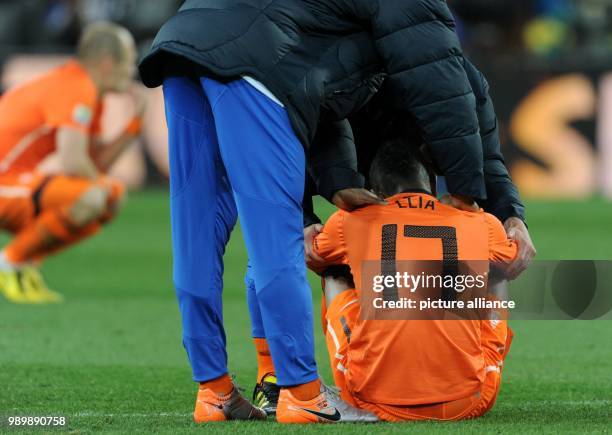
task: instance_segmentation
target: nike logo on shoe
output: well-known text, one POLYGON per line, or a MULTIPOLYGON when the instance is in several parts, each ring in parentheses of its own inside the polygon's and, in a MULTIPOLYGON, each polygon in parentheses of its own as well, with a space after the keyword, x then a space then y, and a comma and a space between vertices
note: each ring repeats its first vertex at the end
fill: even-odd
POLYGON ((298 408, 316 416, 324 420, 332 422, 339 422, 341 418, 341 415, 337 409, 335 409, 335 413, 333 414, 324 413, 316 411, 311 409, 303 408, 298 408))

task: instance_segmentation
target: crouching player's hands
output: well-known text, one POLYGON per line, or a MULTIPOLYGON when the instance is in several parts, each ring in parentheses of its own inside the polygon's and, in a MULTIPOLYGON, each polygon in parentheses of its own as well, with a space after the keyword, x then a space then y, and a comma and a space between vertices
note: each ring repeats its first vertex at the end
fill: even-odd
POLYGON ((146 112, 148 104, 148 96, 146 88, 140 84, 134 83, 130 88, 128 92, 132 99, 134 107, 134 117, 141 119, 143 118, 146 112))
POLYGON ((336 207, 346 211, 350 211, 360 207, 363 207, 369 205, 383 205, 387 202, 370 191, 362 188, 349 188, 338 191, 334 194, 332 201, 336 207))
POLYGON ((504 228, 509 239, 515 241, 518 246, 518 253, 515 259, 506 270, 506 274, 509 279, 515 279, 527 268, 536 254, 536 250, 531 238, 528 230, 524 222, 520 219, 516 217, 509 217, 504 223, 504 228))

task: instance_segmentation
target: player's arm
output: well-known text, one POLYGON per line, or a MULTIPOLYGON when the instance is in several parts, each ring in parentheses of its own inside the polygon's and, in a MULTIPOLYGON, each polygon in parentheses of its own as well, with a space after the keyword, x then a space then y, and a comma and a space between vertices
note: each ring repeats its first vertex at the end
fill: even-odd
POLYGON ((98 139, 94 141, 92 149, 92 155, 97 167, 101 172, 106 173, 123 153, 133 144, 140 134, 141 122, 139 119, 134 118, 122 133, 115 139, 110 142, 105 143, 98 139))
POLYGON ((512 181, 504 162, 500 144, 498 124, 492 100, 489 94, 489 86, 484 76, 465 58, 464 65, 477 100, 477 111, 480 127, 480 132, 483 144, 485 181, 487 192, 487 200, 479 202, 486 211, 490 212, 503 222, 508 237, 516 241, 519 246, 519 254, 508 270, 508 277, 515 278, 526 269, 536 254, 536 250, 531 238, 525 222, 524 206, 520 198, 518 190, 512 181))
POLYGON ((346 120, 321 122, 308 153, 308 171, 314 183, 317 193, 341 209, 349 211, 356 208, 374 204, 382 204, 383 200, 364 188, 365 179, 357 170, 357 158, 353 134, 350 123, 346 120))
POLYGON ((313 252, 313 241, 317 234, 319 234, 323 227, 320 219, 315 213, 314 209, 313 196, 316 195, 316 187, 310 175, 307 172, 306 177, 306 182, 304 196, 302 206, 303 210, 304 228, 304 244, 305 258, 307 263, 313 265, 324 265, 324 260, 313 252))
POLYGON ((90 156, 88 151, 89 147, 89 138, 87 133, 82 129, 70 127, 61 127, 56 130, 56 140, 57 152, 60 164, 64 173, 72 176, 94 179, 98 177, 99 173, 97 168, 90 156))
POLYGON ((513 262, 517 256, 518 250, 518 244, 513 240, 511 240, 507 237, 506 232, 502 224, 497 218, 490 214, 486 213, 485 216, 488 229, 489 243, 489 259, 492 267, 502 271, 507 271, 508 268, 513 262))
POLYGON ((134 116, 122 133, 116 138, 110 142, 106 143, 102 142, 99 138, 95 138, 92 145, 92 155, 96 165, 101 172, 106 173, 123 153, 134 143, 141 133, 143 116, 146 109, 146 97, 142 91, 134 87, 131 92, 135 107, 134 116))
POLYGON ((483 147, 484 167, 485 182, 487 191, 487 199, 479 202, 481 206, 488 212, 496 216, 500 221, 505 222, 508 218, 515 217, 525 221, 525 208, 518 191, 512 180, 506 167, 504 157, 501 151, 498 123, 492 99, 490 95, 488 82, 481 72, 467 59, 463 59, 463 64, 476 97, 478 118, 483 147))
POLYGON ((343 222, 347 212, 339 211, 332 215, 318 234, 314 238, 312 246, 313 252, 322 260, 319 262, 308 261, 308 267, 316 273, 320 273, 330 266, 335 265, 348 264, 347 250, 343 232, 343 222))
POLYGON ((308 154, 308 171, 303 203, 304 221, 304 243, 306 260, 313 270, 324 266, 325 261, 314 252, 313 245, 313 240, 322 231, 321 221, 315 213, 312 199, 314 195, 320 194, 341 209, 347 210, 371 204, 385 202, 372 193, 364 189, 364 179, 357 169, 357 156, 351 127, 347 120, 330 122, 322 122, 318 130, 308 154))

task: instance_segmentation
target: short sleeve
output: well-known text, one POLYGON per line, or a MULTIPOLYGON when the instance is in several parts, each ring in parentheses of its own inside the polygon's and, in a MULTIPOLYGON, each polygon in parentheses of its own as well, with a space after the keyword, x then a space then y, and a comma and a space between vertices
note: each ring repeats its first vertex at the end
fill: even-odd
POLYGON ((485 213, 485 218, 487 223, 489 238, 489 260, 495 263, 502 264, 509 264, 515 259, 518 249, 517 243, 509 239, 508 239, 504 228, 501 222, 493 215, 485 213))
POLYGON ((62 83, 50 91, 48 95, 42 101, 45 120, 46 125, 53 128, 67 127, 81 130, 85 133, 89 133, 96 113, 97 103, 97 97, 95 88, 90 83, 80 82, 70 84, 68 83, 62 83))
POLYGON ((326 223, 322 231, 315 238, 313 242, 313 249, 316 254, 323 258, 327 265, 348 264, 348 260, 347 256, 346 247, 343 236, 343 225, 346 212, 342 211, 338 211, 331 216, 326 223))

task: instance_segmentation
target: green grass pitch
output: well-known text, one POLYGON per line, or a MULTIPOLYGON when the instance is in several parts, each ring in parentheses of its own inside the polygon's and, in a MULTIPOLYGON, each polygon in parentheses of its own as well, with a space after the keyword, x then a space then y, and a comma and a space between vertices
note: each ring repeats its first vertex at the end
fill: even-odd
MULTIPOLYGON (((411 433, 542 433, 610 432, 612 428, 612 323, 606 321, 512 322, 517 336, 507 361, 501 394, 493 411, 479 420, 455 423, 422 423, 301 427, 282 427, 271 421, 257 424, 234 423, 197 426, 190 421, 196 390, 180 340, 180 322, 172 285, 168 200, 166 191, 150 191, 132 195, 119 219, 97 237, 48 261, 43 268, 50 284, 65 294, 68 300, 59 306, 15 306, 0 300, 0 416, 13 415, 66 415, 69 422, 66 430, 76 434, 99 431, 122 433, 185 433, 189 432, 240 433, 284 432, 293 433, 411 433)), ((612 259, 612 204, 595 200, 578 203, 531 202, 528 206, 530 227, 541 259, 612 259)), ((239 231, 235 232, 226 255, 225 292, 225 314, 231 370, 250 397, 256 371, 243 284, 246 257, 239 231)), ((317 354, 321 373, 329 382, 330 373, 320 328, 316 325, 317 354)), ((320 296, 316 278, 311 279, 316 307, 320 296)))

